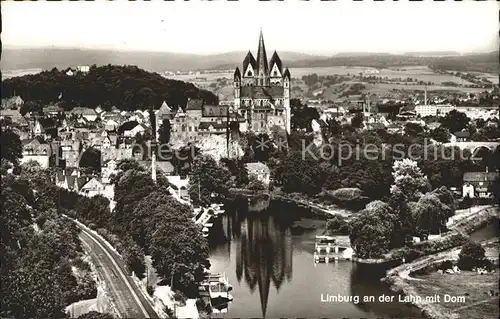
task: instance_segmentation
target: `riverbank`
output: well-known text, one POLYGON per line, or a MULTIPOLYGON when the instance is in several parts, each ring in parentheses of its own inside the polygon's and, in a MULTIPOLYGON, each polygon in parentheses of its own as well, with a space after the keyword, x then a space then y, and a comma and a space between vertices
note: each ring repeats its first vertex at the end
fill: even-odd
POLYGON ((500 218, 500 212, 498 207, 492 206, 482 206, 481 209, 475 208, 465 211, 460 211, 451 222, 447 224, 450 231, 443 236, 432 240, 428 240, 420 242, 408 247, 403 247, 389 251, 388 253, 384 254, 382 258, 376 259, 357 259, 357 262, 369 264, 382 264, 387 263, 394 267, 400 264, 403 258, 408 262, 420 257, 431 255, 437 253, 462 245, 468 239, 468 235, 496 219, 500 218))
POLYGON ((239 188, 231 188, 229 191, 231 195, 243 196, 255 198, 262 197, 280 201, 286 203, 293 204, 300 208, 310 209, 313 212, 328 218, 338 215, 348 219, 353 215, 353 212, 349 210, 341 208, 335 205, 324 205, 313 201, 314 199, 309 198, 305 195, 300 193, 285 193, 278 190, 270 191, 264 191, 260 190, 256 191, 239 188))
MULTIPOLYGON (((484 293, 497 288, 498 272, 482 275, 472 272, 463 271, 458 274, 437 274, 433 266, 449 260, 457 261, 461 248, 456 247, 431 256, 421 258, 411 263, 401 265, 389 270, 386 276, 381 281, 389 285, 392 291, 411 301, 410 304, 420 309, 424 318, 433 319, 464 318, 486 318, 483 313, 472 310, 479 315, 474 316, 469 313, 466 317, 461 313, 456 313, 457 309, 461 311, 487 303, 495 303, 490 297, 484 299, 484 293), (444 301, 444 295, 453 296, 464 296, 466 300, 460 300, 460 303, 454 302, 448 302, 444 301), (425 298, 436 295, 441 296, 439 300, 425 298), (426 273, 416 278, 415 273, 426 273), (486 276, 490 280, 485 280, 486 276)), ((482 242, 488 252, 487 257, 493 259, 499 254, 496 246, 498 239, 482 242)), ((489 314, 495 313, 488 310, 489 314)))
MULTIPOLYGON (((412 274, 420 270, 423 270, 435 264, 448 260, 457 260, 460 249, 459 244, 452 247, 446 247, 446 245, 436 245, 436 252, 419 258, 409 263, 399 265, 387 271, 386 276, 381 281, 388 284, 391 290, 409 298, 410 303, 420 309, 424 318, 435 319, 456 318, 460 318, 460 315, 456 313, 446 304, 437 303, 433 301, 426 300, 426 296, 430 291, 443 294, 452 286, 450 282, 444 282, 442 287, 446 287, 445 291, 439 291, 438 287, 435 282, 427 286, 421 282, 423 279, 412 277, 412 274)), ((499 218, 499 209, 496 207, 487 207, 480 211, 472 210, 468 213, 463 213, 461 219, 454 222, 450 227, 452 234, 445 236, 462 236, 466 238, 473 232, 483 227, 490 222, 494 221, 499 218)), ((472 288, 471 293, 462 289, 453 291, 455 294, 476 293, 475 287, 473 282, 469 282, 468 287, 472 288)), ((463 305, 460 309, 466 309, 475 306, 476 303, 474 299, 470 305, 463 305)), ((483 242, 484 246, 491 245, 491 240, 483 242)))

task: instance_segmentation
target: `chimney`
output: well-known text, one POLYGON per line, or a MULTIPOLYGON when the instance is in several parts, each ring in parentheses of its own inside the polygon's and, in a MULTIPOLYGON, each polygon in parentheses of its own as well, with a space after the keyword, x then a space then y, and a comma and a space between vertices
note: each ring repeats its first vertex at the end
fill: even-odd
POLYGON ((427 105, 427 85, 425 86, 424 97, 424 105, 427 105))

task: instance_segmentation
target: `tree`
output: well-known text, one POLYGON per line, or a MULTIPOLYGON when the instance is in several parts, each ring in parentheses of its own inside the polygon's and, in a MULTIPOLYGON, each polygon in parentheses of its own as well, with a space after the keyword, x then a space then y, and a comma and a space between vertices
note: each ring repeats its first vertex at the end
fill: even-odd
POLYGON ((430 136, 433 139, 439 142, 444 143, 448 143, 450 140, 451 135, 447 129, 445 128, 439 127, 431 131, 430 136))
POLYGON ((283 160, 281 164, 276 170, 275 175, 276 180, 283 185, 283 191, 290 193, 294 192, 298 192, 311 195, 317 194, 321 189, 325 177, 322 173, 317 161, 310 157, 303 158, 302 153, 300 152, 290 152, 283 160))
POLYGON ((466 115, 466 114, 456 110, 453 110, 440 119, 441 122, 443 127, 448 129, 449 131, 454 133, 455 132, 460 131, 466 128, 470 121, 470 120, 466 115))
POLYGON ((114 317, 114 316, 108 313, 102 313, 94 311, 90 311, 90 312, 81 315, 76 319, 113 319, 114 317))
POLYGON ((19 160, 22 156, 22 151, 21 142, 19 136, 10 129, 8 128, 6 129, 2 129, 0 137, 1 137, 1 158, 7 160, 16 166, 19 164, 19 160))
POLYGON ((437 234, 446 228, 446 223, 449 217, 453 216, 454 212, 453 208, 441 202, 437 194, 427 193, 419 199, 419 201, 410 205, 411 212, 414 222, 415 233, 420 234, 437 234))
POLYGON ((252 175, 249 178, 249 180, 247 188, 250 190, 255 191, 259 191, 267 189, 263 182, 259 180, 256 176, 252 175))
POLYGON ((206 205, 212 203, 214 196, 224 198, 228 195, 228 191, 231 186, 231 173, 225 166, 217 164, 214 159, 209 156, 199 156, 194 160, 191 172, 190 185, 189 194, 194 203, 200 205, 206 205))
POLYGON ((101 154, 100 150, 90 147, 84 151, 81 157, 79 164, 80 167, 93 169, 92 170, 95 172, 100 172, 101 168, 101 154))
POLYGON ((85 220, 95 224, 99 228, 106 227, 111 218, 111 214, 109 208, 109 200, 101 195, 97 195, 90 198, 82 196, 78 200, 75 206, 75 210, 79 219, 85 220))
POLYGON ((339 215, 336 215, 332 218, 327 220, 326 227, 326 231, 327 235, 341 234, 342 235, 349 235, 349 225, 343 216, 339 215))
POLYGON ((355 128, 361 128, 363 124, 363 114, 361 113, 356 113, 354 117, 352 118, 351 122, 351 126, 355 128))
POLYGON ((397 216, 393 212, 389 205, 380 201, 375 201, 368 204, 365 209, 361 211, 355 216, 351 222, 350 238, 352 246, 356 253, 360 258, 379 258, 385 253, 389 251, 393 234, 398 222, 397 216))
POLYGON ((467 270, 471 270, 475 266, 479 264, 485 257, 485 251, 481 244, 469 241, 463 245, 459 255, 458 265, 460 269, 467 270))
POLYGON ((394 163, 393 170, 394 183, 392 185, 390 191, 392 195, 397 193, 402 194, 406 201, 413 201, 421 197, 423 193, 427 192, 430 188, 430 185, 425 175, 421 171, 416 162, 409 159, 403 159, 394 163))
POLYGON ((168 144, 170 140, 171 130, 171 125, 169 120, 165 118, 159 128, 158 135, 158 139, 160 143, 161 144, 168 144))

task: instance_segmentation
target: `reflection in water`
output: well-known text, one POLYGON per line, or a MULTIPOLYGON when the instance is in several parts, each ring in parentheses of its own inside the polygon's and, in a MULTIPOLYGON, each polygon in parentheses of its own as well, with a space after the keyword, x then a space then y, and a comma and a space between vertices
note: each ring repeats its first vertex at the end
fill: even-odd
POLYGON ((275 224, 272 216, 264 220, 246 219, 241 225, 241 238, 236 245, 237 249, 236 258, 236 275, 239 282, 243 274, 246 282, 252 291, 258 286, 263 317, 265 317, 269 294, 270 282, 272 281, 275 288, 279 291, 286 274, 289 281, 292 273, 292 247, 291 235, 289 229, 282 233, 275 224))
POLYGON ((384 270, 375 273, 373 267, 367 269, 350 262, 342 262, 326 264, 315 264, 313 254, 316 231, 315 226, 324 228, 324 221, 311 219, 306 211, 271 201, 269 208, 259 213, 249 212, 248 201, 244 200, 226 204, 226 214, 216 220, 209 236, 211 247, 211 272, 226 272, 233 287, 233 299, 227 317, 316 317, 345 318, 350 317, 383 318, 419 318, 420 316, 402 304, 392 303, 325 303, 320 301, 322 294, 346 296, 353 295, 362 296, 369 295, 378 297, 382 294, 390 294, 389 290, 378 281, 384 270))
MULTIPOLYGON (((278 292, 285 280, 290 281, 292 277, 292 237, 290 228, 280 226, 273 216, 263 215, 248 216, 247 211, 239 208, 234 214, 223 216, 220 223, 214 226, 214 232, 220 231, 219 240, 235 240, 236 276, 239 283, 243 278, 253 294, 257 287, 260 299, 262 314, 265 318, 271 282, 278 292)), ((229 258, 231 245, 227 244, 229 258)))

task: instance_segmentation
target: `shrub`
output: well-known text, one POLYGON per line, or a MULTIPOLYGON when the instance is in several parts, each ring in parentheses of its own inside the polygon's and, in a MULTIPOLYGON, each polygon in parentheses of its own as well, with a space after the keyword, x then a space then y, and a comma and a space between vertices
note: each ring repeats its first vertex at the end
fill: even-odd
POLYGON ((349 235, 349 226, 348 224, 342 216, 338 215, 337 215, 332 218, 327 220, 326 225, 326 233, 327 235, 332 234, 336 234, 349 235))
POLYGON ((168 318, 174 318, 174 313, 172 309, 171 309, 167 306, 165 306, 164 311, 166 313, 168 318))

